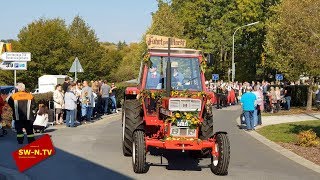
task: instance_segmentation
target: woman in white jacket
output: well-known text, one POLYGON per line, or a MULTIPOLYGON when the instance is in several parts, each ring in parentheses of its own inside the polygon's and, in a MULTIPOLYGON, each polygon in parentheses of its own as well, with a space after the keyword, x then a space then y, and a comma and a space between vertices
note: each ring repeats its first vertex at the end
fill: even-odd
POLYGON ((36 131, 34 132, 39 132, 43 133, 46 127, 47 127, 48 121, 48 111, 47 107, 43 104, 40 104, 39 107, 39 109, 37 113, 36 118, 33 124, 33 129, 36 131))
POLYGON ((69 127, 76 127, 75 124, 75 111, 77 107, 77 98, 74 92, 75 90, 75 85, 69 85, 67 92, 65 94, 65 100, 66 118, 66 126, 69 127))

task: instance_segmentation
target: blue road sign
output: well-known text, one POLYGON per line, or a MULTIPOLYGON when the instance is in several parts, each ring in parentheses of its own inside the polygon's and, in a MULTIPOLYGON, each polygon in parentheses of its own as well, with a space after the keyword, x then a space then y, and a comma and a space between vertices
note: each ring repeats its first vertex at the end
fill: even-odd
POLYGON ((276 74, 276 80, 280 80, 279 81, 283 80, 283 75, 281 74, 276 74))
POLYGON ((219 80, 219 74, 212 74, 212 80, 217 81, 215 80, 219 80))

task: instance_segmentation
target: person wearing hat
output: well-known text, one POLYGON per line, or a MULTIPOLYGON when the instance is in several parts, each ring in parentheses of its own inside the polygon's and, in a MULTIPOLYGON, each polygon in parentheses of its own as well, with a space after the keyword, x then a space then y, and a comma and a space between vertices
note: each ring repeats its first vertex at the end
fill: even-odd
POLYGON ((172 73, 172 82, 173 84, 178 86, 182 86, 183 81, 184 77, 183 74, 178 71, 178 64, 179 66, 178 62, 174 61, 171 63, 172 73))
POLYGON ((254 117, 255 103, 257 99, 256 95, 253 93, 252 92, 252 88, 251 86, 247 86, 246 89, 247 90, 246 93, 243 94, 240 101, 242 104, 242 106, 244 114, 247 130, 248 131, 254 130, 254 117))
POLYGON ((160 74, 157 71, 157 64, 153 63, 149 69, 148 76, 147 75, 147 80, 146 89, 160 89, 159 85, 161 78, 160 74))
POLYGON ((25 92, 25 85, 22 83, 18 83, 16 88, 19 90, 15 93, 9 98, 8 103, 12 109, 13 111, 13 117, 15 121, 15 127, 17 134, 17 140, 19 144, 22 144, 24 140, 24 135, 23 128, 26 130, 28 142, 29 143, 33 142, 35 140, 33 130, 33 126, 32 122, 34 119, 33 110, 35 106, 34 105, 34 98, 32 94, 30 93, 25 92))

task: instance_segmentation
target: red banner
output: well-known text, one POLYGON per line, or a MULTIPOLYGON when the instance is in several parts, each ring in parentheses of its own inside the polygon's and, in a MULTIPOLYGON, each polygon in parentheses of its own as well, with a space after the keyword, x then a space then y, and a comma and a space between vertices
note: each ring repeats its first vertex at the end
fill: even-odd
POLYGON ((27 145, 20 149, 19 149, 12 154, 16 162, 16 164, 20 172, 22 172, 28 169, 38 163, 42 161, 52 155, 55 154, 55 150, 52 143, 50 136, 46 134, 37 140, 27 145))

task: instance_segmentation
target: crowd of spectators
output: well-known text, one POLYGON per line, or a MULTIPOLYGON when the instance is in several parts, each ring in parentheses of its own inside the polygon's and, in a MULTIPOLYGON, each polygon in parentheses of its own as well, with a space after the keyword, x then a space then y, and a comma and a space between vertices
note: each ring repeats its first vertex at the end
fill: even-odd
MULTIPOLYGON (((66 77, 64 83, 56 85, 55 89, 53 93, 52 101, 47 102, 43 101, 39 102, 36 107, 32 107, 34 118, 30 119, 33 126, 33 132, 43 132, 47 128, 49 124, 56 125, 64 125, 68 127, 75 127, 82 124, 86 124, 94 121, 102 116, 114 113, 118 113, 117 107, 116 90, 117 88, 114 83, 109 84, 106 80, 92 81, 73 81, 68 77, 66 77)), ((13 92, 9 93, 1 93, 0 102, 0 136, 6 135, 6 130, 2 127, 11 127, 14 131, 16 122, 12 119, 13 115, 13 111, 8 104, 8 99, 12 96, 13 92)))
MULTIPOLYGON (((217 109, 228 106, 237 104, 241 102, 243 106, 243 123, 246 123, 248 130, 254 130, 254 127, 262 124, 261 119, 261 112, 273 113, 277 113, 281 110, 285 110, 289 111, 291 107, 292 91, 292 85, 300 85, 300 83, 294 83, 292 82, 287 84, 278 82, 277 83, 264 81, 260 82, 256 82, 252 81, 251 83, 247 82, 242 83, 236 82, 227 82, 219 81, 214 83, 206 82, 207 88, 211 91, 215 92, 216 98, 215 104, 217 109), (249 124, 247 123, 252 122, 249 124)), ((313 93, 315 93, 315 104, 320 110, 320 85, 317 85, 317 90, 313 93)))
POLYGON ((59 125, 65 122, 66 126, 70 127, 74 127, 78 124, 85 124, 91 122, 95 119, 103 115, 114 113, 118 113, 116 101, 116 95, 115 91, 117 87, 112 82, 110 86, 106 80, 94 81, 89 82, 87 81, 80 82, 80 81, 75 82, 71 82, 69 77, 66 77, 64 84, 58 84, 53 94, 53 98, 55 113, 55 124, 59 125))

